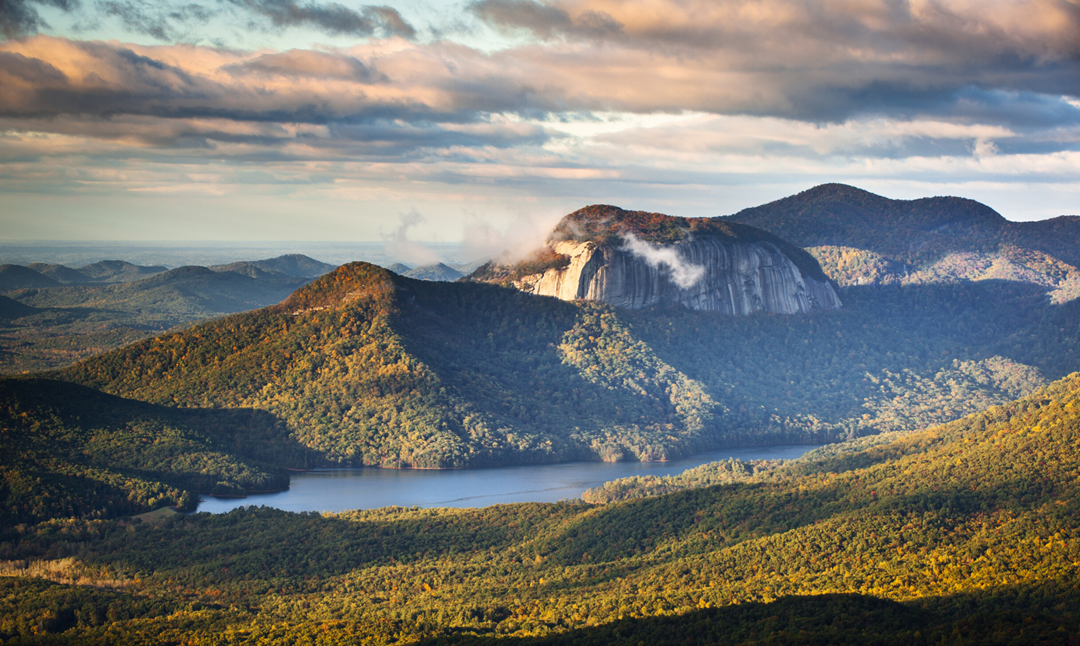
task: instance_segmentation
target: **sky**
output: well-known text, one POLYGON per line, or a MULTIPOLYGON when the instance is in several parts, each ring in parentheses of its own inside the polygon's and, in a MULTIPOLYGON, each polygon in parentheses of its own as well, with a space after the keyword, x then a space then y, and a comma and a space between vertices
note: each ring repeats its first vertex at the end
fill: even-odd
POLYGON ((295 0, 0 0, 0 240, 299 240, 383 241, 415 263, 425 241, 471 245, 477 253, 532 243, 565 214, 595 202, 691 217, 731 214, 829 182, 847 183, 897 200, 951 194, 982 201, 1014 221, 1080 213, 1080 0, 417 0, 379 5, 295 0))

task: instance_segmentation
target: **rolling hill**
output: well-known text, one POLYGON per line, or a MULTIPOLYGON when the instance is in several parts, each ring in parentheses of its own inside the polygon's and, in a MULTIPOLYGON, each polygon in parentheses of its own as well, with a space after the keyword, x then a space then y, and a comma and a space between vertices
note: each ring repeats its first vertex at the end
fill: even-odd
MULTIPOLYGON (((183 267, 154 273, 151 277, 133 281, 104 284, 60 285, 52 281, 45 287, 10 290, 7 296, 28 308, 18 316, 9 317, 7 324, 0 332, 0 372, 13 373, 59 367, 174 327, 213 317, 266 306, 280 301, 310 279, 254 269, 263 273, 253 276, 199 267, 183 267)), ((122 263, 118 268, 127 272, 136 266, 122 263)), ((112 263, 98 263, 103 267, 117 267, 112 263)), ((300 261, 289 259, 293 265, 300 261)))
POLYGON ((287 254, 273 258, 255 261, 244 261, 222 265, 216 265, 209 268, 215 271, 230 271, 240 273, 254 277, 266 277, 262 274, 252 275, 249 271, 262 272, 271 276, 286 276, 294 278, 316 278, 334 269, 334 265, 330 265, 301 254, 287 254))
POLYGON ((7 264, 8 265, 0 265, 0 292, 6 293, 12 291, 22 289, 31 289, 53 287, 60 285, 58 281, 27 267, 7 264))
POLYGON ((32 263, 27 267, 52 278, 62 284, 76 284, 93 282, 89 277, 77 270, 59 264, 37 263, 32 263))
POLYGON ((103 260, 78 268, 79 273, 87 277, 91 282, 114 283, 132 282, 165 272, 169 269, 164 266, 141 266, 119 260, 103 260))

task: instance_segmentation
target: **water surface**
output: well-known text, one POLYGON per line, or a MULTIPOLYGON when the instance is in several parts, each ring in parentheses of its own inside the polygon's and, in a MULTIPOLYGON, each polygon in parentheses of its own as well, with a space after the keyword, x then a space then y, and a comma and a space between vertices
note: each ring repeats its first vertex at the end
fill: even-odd
POLYGON ((639 475, 675 475, 699 465, 732 457, 743 460, 760 459, 793 459, 821 445, 784 445, 780 446, 720 449, 669 462, 582 462, 460 470, 385 469, 373 467, 316 470, 291 474, 290 490, 238 498, 208 498, 197 507, 200 512, 223 513, 240 506, 263 505, 289 511, 336 512, 353 509, 371 509, 390 506, 447 507, 482 507, 503 503, 530 502, 554 502, 569 498, 578 498, 585 490, 615 479, 639 475))

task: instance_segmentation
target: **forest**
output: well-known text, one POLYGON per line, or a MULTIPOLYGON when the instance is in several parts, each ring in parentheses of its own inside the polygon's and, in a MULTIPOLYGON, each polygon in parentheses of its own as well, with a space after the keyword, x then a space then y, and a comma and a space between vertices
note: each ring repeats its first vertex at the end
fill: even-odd
POLYGON ((35 524, 5 525, 0 537, 0 635, 9 643, 211 643, 376 644, 713 643, 720 634, 735 643, 940 643, 1067 644, 1080 633, 1080 385, 1079 373, 1044 387, 1031 396, 928 430, 854 441, 846 450, 829 447, 746 480, 608 504, 515 504, 476 509, 387 509, 319 515, 250 507, 220 515, 200 514, 136 518, 59 518, 35 524))
POLYGON ((0 436, 4 449, 0 458, 0 524, 35 523, 58 517, 107 518, 141 513, 170 505, 192 510, 199 494, 232 495, 288 488, 287 468, 305 468, 314 457, 293 441, 285 428, 265 412, 250 410, 179 410, 119 398, 73 384, 28 377, 0 379, 0 436))
POLYGON ((945 422, 1025 395, 1076 365, 1078 319, 1071 316, 1077 304, 1051 305, 1041 289, 1005 281, 844 288, 842 310, 804 315, 731 317, 681 310, 625 311, 601 304, 532 297, 491 284, 416 282, 363 262, 342 267, 293 294, 280 305, 211 321, 107 353, 49 375, 116 395, 172 407, 253 408, 271 414, 324 463, 388 466, 466 467, 575 460, 659 460, 726 446, 789 443, 821 443, 945 422))

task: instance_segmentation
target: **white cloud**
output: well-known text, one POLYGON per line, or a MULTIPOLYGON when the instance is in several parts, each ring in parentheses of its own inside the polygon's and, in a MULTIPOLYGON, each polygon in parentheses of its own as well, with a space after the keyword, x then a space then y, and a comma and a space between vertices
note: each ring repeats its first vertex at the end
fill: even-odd
POLYGON ((671 280, 682 289, 689 289, 700 281, 704 276, 706 271, 704 266, 691 263, 682 258, 677 247, 667 246, 656 246, 642 240, 631 234, 627 233, 621 235, 624 249, 643 259, 652 267, 665 267, 669 272, 671 280))
POLYGON ((399 214, 399 225, 389 233, 382 236, 384 241, 385 252, 388 257, 410 265, 425 265, 439 262, 438 254, 429 247, 421 243, 411 240, 408 231, 426 222, 425 218, 414 208, 407 212, 399 214))

